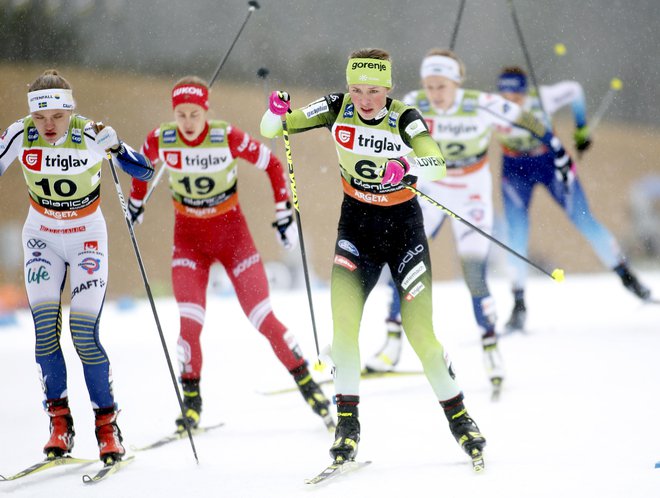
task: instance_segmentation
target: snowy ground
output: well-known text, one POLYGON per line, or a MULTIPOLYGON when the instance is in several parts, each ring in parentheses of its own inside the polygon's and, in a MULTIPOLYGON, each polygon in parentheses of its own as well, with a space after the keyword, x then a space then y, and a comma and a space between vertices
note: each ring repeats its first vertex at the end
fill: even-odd
MULTIPOLYGON (((0 492, 14 496, 121 497, 300 497, 304 496, 415 497, 643 497, 660 496, 660 469, 653 469, 660 456, 658 381, 660 377, 660 305, 643 305, 623 290, 614 274, 588 276, 570 275, 562 285, 541 277, 531 281, 528 290, 529 334, 504 337, 500 343, 509 373, 500 402, 491 403, 468 295, 462 282, 440 283, 435 288, 437 333, 452 356, 469 410, 487 437, 486 472, 475 476, 466 458, 451 437, 444 417, 424 377, 370 380, 362 382, 361 418, 363 429, 359 458, 373 460, 372 466, 316 489, 302 483, 329 463, 328 451, 332 438, 296 393, 266 397, 256 391, 289 386, 292 382, 276 360, 264 339, 251 329, 233 297, 212 297, 203 340, 205 354, 203 423, 225 422, 227 426, 195 439, 201 464, 196 466, 187 440, 137 455, 136 462, 91 490, 81 482, 81 474, 94 469, 56 469, 18 481, 0 483, 0 492)), ((172 385, 148 304, 142 301, 129 311, 110 303, 106 306, 101 326, 103 342, 113 362, 115 392, 122 409, 120 420, 127 445, 144 445, 172 430, 177 407, 172 385)), ((11 474, 38 460, 47 435, 48 419, 40 408, 41 393, 33 357, 33 333, 30 315, 21 313, 17 325, 0 327, 0 372, 4 393, 0 418, 0 474, 11 474)), ((69 370, 71 403, 77 431, 75 455, 96 456, 91 410, 68 331, 63 340, 69 370)), ((274 292, 273 304, 283 322, 293 329, 311 359, 314 349, 304 292, 274 292)), ((377 349, 382 341, 386 289, 378 287, 371 298, 361 334, 363 357, 377 349)), ((328 291, 316 288, 314 295, 321 345, 329 343, 331 334, 328 291)), ((157 302, 168 344, 173 354, 178 326, 176 305, 170 299, 157 302)), ((506 281, 490 282, 504 323, 512 304, 506 281)), ((420 368, 407 344, 400 368, 420 368)), ((660 273, 644 274, 645 280, 660 294, 660 273)))

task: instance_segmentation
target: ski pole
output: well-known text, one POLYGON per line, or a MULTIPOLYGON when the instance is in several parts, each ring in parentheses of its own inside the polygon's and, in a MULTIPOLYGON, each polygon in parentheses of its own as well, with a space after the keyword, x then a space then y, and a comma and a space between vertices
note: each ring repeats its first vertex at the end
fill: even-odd
POLYGON ((246 25, 252 13, 256 10, 260 8, 260 6, 258 2, 254 0, 250 0, 248 3, 248 12, 246 17, 238 32, 221 62, 220 63, 212 77, 209 84, 209 89, 213 85, 220 71, 228 58, 228 57, 237 41, 246 25))
POLYGON ((487 233, 468 221, 461 217, 451 210, 411 185, 404 182, 402 185, 409 190, 432 205, 438 208, 451 217, 461 222, 515 256, 519 258, 546 275, 559 282, 564 281, 564 271, 559 268, 554 269, 551 273, 547 271, 496 238, 487 233))
POLYGON ((146 204, 152 195, 163 176, 166 170, 166 166, 164 162, 155 177, 152 181, 150 186, 143 200, 143 206, 146 204))
POLYGON ((508 4, 511 10, 512 18, 526 62, 529 72, 530 77, 532 81, 532 85, 537 89, 539 97, 538 99, 541 110, 547 121, 550 122, 550 116, 546 111, 540 93, 540 89, 532 63, 530 55, 527 48, 513 1, 514 0, 508 0, 508 4))
MULTIPOLYGON (((512 16, 513 21, 528 68, 530 77, 532 81, 532 85, 537 89, 539 106, 546 122, 543 126, 548 126, 552 129, 552 123, 550 114, 546 111, 541 93, 541 89, 538 83, 530 55, 525 42, 520 24, 513 1, 514 0, 508 0, 512 16)), ((565 183, 563 187, 566 195, 570 190, 570 186, 565 183)))
POLYGON ((300 245, 303 268, 311 319, 318 362, 316 368, 319 370, 323 368, 320 358, 320 352, 312 298, 306 254, 304 242, 303 233, 294 172, 288 129, 286 122, 286 116, 282 117, 283 138, 285 147, 285 152, 289 175, 290 183, 289 181, 292 197, 292 201, 295 211, 297 227, 300 245))
POLYGON ((604 115, 613 101, 615 94, 623 88, 623 84, 621 80, 617 78, 613 78, 610 83, 610 87, 596 110, 593 115, 590 126, 592 133, 598 126, 604 115))
POLYGON ((263 89, 264 93, 266 96, 266 100, 268 100, 267 81, 266 81, 268 76, 270 72, 268 68, 264 67, 262 67, 258 69, 257 74, 258 78, 262 79, 263 81, 263 89))
POLYGON ((449 50, 454 51, 457 38, 458 34, 459 26, 460 26, 463 13, 466 4, 466 0, 460 0, 459 8, 452 33, 451 40, 450 39, 449 50))
MULTIPOLYGON (((151 307, 167 363, 179 406, 185 422, 185 410, 172 364, 158 315, 146 272, 135 235, 129 212, 127 208, 111 153, 108 151, 106 156, 109 164, 119 200, 128 229, 142 278, 151 307)), ((199 460, 189 424, 184 422, 190 442, 193 454, 197 464, 199 464, 199 460)), ((103 124, 99 122, 97 124, 97 132, 103 128, 103 124)))
MULTIPOLYGON (((252 13, 256 10, 260 8, 260 6, 258 2, 254 0, 250 0, 248 3, 248 13, 238 32, 214 73, 208 85, 210 89, 218 76, 220 72, 247 23, 252 13)), ((148 191, 143 200, 143 206, 147 203, 148 199, 152 196, 153 192, 161 180, 166 168, 164 163, 152 182, 148 191)))
MULTIPOLYGON (((269 93, 267 87, 267 78, 270 72, 268 68, 264 67, 258 68, 257 74, 258 78, 263 79, 263 89, 265 97, 266 103, 268 102, 269 93)), ((275 152, 275 138, 270 138, 270 146, 271 152, 275 152)))

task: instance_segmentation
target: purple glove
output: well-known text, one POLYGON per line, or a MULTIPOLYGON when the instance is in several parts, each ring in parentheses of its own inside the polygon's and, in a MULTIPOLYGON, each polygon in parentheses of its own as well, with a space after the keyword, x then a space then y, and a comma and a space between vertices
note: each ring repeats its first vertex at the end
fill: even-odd
POLYGON ((405 157, 401 157, 393 159, 388 159, 386 163, 381 183, 382 184, 398 185, 403 179, 410 169, 410 165, 405 157))
POLYGON ((290 97, 287 92, 279 91, 273 91, 269 98, 269 109, 272 113, 276 115, 281 116, 287 113, 290 108, 290 97))

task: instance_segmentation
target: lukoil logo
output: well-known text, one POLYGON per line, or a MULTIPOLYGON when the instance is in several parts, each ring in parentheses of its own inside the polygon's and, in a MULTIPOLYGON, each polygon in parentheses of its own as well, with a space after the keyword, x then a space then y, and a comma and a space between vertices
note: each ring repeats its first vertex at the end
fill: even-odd
POLYGON ((27 149, 23 151, 22 162, 27 169, 34 171, 41 171, 42 155, 43 151, 39 149, 27 149))
POLYGON ((181 151, 169 151, 164 153, 164 157, 165 161, 169 167, 176 169, 181 169, 182 166, 181 161, 181 151))
POLYGON ((192 86, 185 86, 177 88, 173 91, 172 97, 176 97, 180 95, 195 95, 201 97, 204 95, 202 89, 198 87, 192 86))
POLYGON ((340 126, 342 125, 336 127, 335 132, 335 137, 338 143, 344 147, 348 149, 353 149, 354 145, 355 133, 355 128, 346 126, 340 126))

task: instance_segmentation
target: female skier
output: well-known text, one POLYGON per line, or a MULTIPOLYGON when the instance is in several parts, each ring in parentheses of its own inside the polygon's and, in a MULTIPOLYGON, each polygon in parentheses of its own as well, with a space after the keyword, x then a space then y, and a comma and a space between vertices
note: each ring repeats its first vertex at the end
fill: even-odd
POLYGON ((401 315, 407 337, 422 363, 425 373, 446 416, 455 439, 472 458, 476 470, 483 466, 482 451, 486 442, 464 405, 462 392, 450 374, 444 358, 443 348, 435 336, 432 323, 432 284, 430 260, 420 207, 413 193, 404 187, 406 183, 415 184, 417 179, 410 171, 437 179, 445 174, 444 160, 419 111, 387 96, 392 88, 390 55, 381 49, 364 49, 351 53, 346 70, 348 93, 332 93, 288 114, 290 97, 284 92, 273 92, 261 124, 261 133, 268 138, 283 132, 282 119, 286 120, 288 131, 294 134, 323 126, 332 132, 339 160, 339 170, 344 193, 331 279, 333 334, 331 357, 335 365, 335 384, 338 418, 335 439, 330 451, 336 465, 355 459, 360 437, 360 424, 358 419, 359 387, 361 367, 358 338, 365 302, 385 265, 389 266, 401 300, 401 315))
MULTIPOLYGON (((651 300, 651 293, 648 287, 641 283, 628 265, 625 257, 613 235, 591 213, 581 182, 572 169, 570 187, 566 188, 554 173, 552 151, 534 137, 521 130, 511 130, 511 133, 499 136, 503 152, 502 181, 501 185, 504 209, 511 247, 523 255, 527 255, 529 230, 529 211, 534 188, 538 185, 545 187, 555 201, 564 211, 570 220, 591 245, 603 265, 612 270, 619 276, 624 287, 643 301, 651 300)), ((564 106, 571 105, 575 122, 574 138, 576 149, 581 152, 586 151, 592 143, 587 122, 584 92, 581 85, 575 81, 563 81, 553 85, 540 87, 540 91, 529 88, 525 71, 518 66, 503 68, 498 79, 498 89, 501 95, 542 120, 546 120, 564 106)), ((518 260, 510 259, 514 272, 513 284, 514 306, 507 324, 508 331, 524 330, 527 311, 524 296, 524 292, 528 268, 518 260)))
POLYGON ((76 113, 71 84, 55 70, 47 70, 29 86, 28 95, 29 115, 11 125, 0 138, 0 174, 4 173, 15 158, 19 160, 27 183, 30 205, 22 236, 25 265, 25 283, 36 332, 36 358, 45 395, 45 409, 50 418, 50 437, 44 449, 48 459, 62 457, 72 450, 74 442, 74 424, 68 402, 67 372, 60 344, 61 326, 61 297, 67 272, 69 270, 71 291, 70 326, 74 346, 82 362, 85 380, 95 415, 96 436, 102 461, 109 465, 121 459, 125 452, 117 420, 118 409, 113 396, 110 362, 99 338, 99 322, 108 280, 108 246, 106 226, 100 207, 102 161, 109 150, 114 162, 135 179, 148 180, 153 176, 153 168, 149 161, 118 139, 115 129, 108 126, 99 131, 94 122, 76 113))
MULTIPOLYGON (((276 220, 273 224, 280 242, 288 250, 297 244, 297 233, 281 163, 268 148, 238 128, 224 121, 208 119, 209 89, 206 82, 195 76, 186 76, 175 84, 171 95, 175 121, 162 124, 147 135, 142 151, 154 164, 161 162, 167 168, 175 215, 172 273, 173 289, 180 311, 180 332, 178 350, 184 399, 185 417, 176 419, 177 431, 184 431, 186 423, 192 427, 198 427, 202 406, 200 387, 202 360, 200 336, 204 323, 210 266, 219 261, 226 269, 242 308, 252 325, 268 339, 277 357, 292 375, 306 402, 321 417, 328 428, 335 428, 328 400, 311 376, 305 360, 293 334, 277 319, 271 307, 267 277, 238 201, 237 184, 238 159, 244 159, 267 174, 272 187, 276 209, 276 220)), ((147 185, 134 180, 129 205, 134 223, 142 220, 147 185)))

